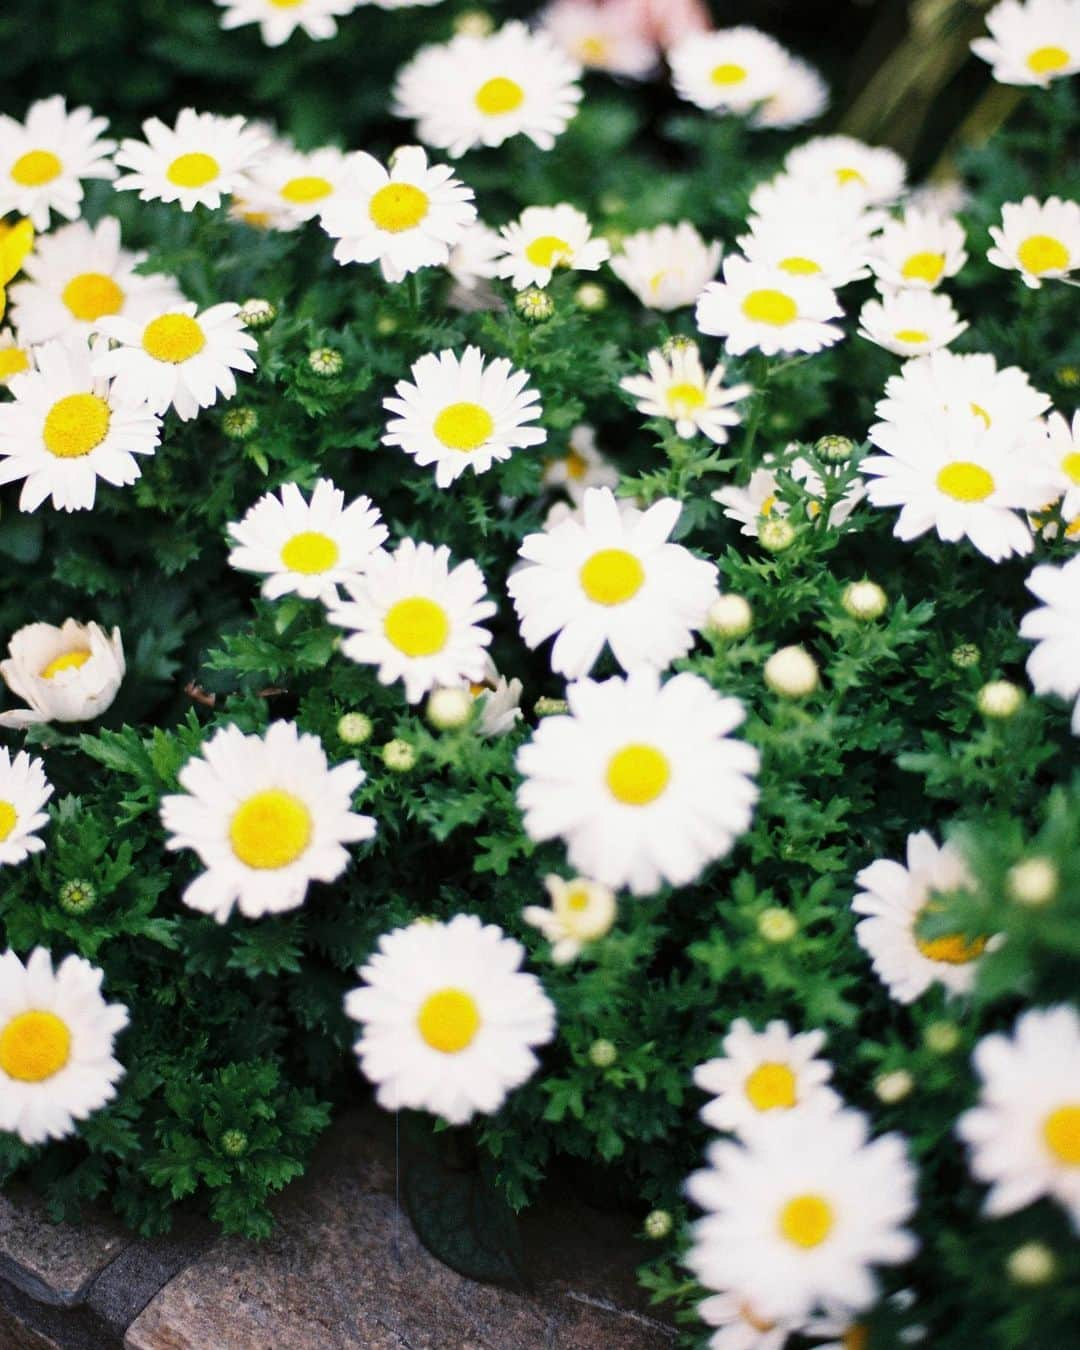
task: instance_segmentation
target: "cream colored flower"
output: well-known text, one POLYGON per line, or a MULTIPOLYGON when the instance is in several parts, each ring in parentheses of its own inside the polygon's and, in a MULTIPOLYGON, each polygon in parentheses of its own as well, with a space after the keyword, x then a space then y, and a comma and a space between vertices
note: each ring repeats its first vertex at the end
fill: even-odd
POLYGON ((33 623, 17 630, 9 641, 8 658, 0 663, 0 675, 13 694, 25 700, 29 707, 0 713, 0 726, 19 728, 42 722, 75 722, 91 720, 107 710, 114 700, 126 670, 123 648, 119 627, 109 635, 95 622, 84 625, 69 617, 60 628, 46 623, 33 623))

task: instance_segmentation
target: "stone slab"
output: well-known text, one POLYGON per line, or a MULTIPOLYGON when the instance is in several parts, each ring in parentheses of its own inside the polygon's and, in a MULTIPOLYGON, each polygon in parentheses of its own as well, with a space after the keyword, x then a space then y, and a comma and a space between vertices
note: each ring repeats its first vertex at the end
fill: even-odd
POLYGON ((16 1315, 0 1304, 0 1347, 4 1350, 60 1350, 59 1343, 46 1335, 40 1334, 24 1324, 16 1315))
POLYGON ((80 1302, 90 1284, 133 1240, 120 1224, 107 1217, 88 1214, 84 1224, 51 1224, 41 1199, 26 1190, 14 1189, 6 1194, 0 1194, 0 1276, 35 1300, 56 1306, 70 1306, 80 1302))

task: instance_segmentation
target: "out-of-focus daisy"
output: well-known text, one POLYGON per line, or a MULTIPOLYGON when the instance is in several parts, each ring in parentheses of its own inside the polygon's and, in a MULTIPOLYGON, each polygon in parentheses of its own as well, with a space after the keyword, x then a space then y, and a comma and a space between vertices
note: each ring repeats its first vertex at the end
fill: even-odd
POLYGON ((447 487, 469 468, 476 474, 487 471, 493 463, 509 458, 513 450, 542 444, 548 436, 543 428, 527 425, 540 417, 539 393, 528 386, 529 372, 517 370, 503 357, 486 364, 480 349, 469 346, 459 359, 451 350, 423 355, 411 368, 412 381, 398 381, 394 396, 383 400, 384 409, 398 415, 389 421, 382 443, 400 447, 421 466, 435 465, 437 486, 447 487))
POLYGON ((1036 443, 1040 457, 1046 464, 1048 471, 1055 476, 1061 499, 1061 514, 1068 523, 1080 517, 1080 409, 1073 416, 1071 425, 1061 413, 1053 413, 1046 420, 1044 437, 1036 443))
POLYGON ((12 378, 29 370, 32 364, 32 353, 30 349, 19 344, 11 332, 6 330, 0 333, 0 386, 7 386, 12 378))
POLYGON ((482 737, 492 737, 507 734, 522 720, 520 705, 523 689, 522 681, 518 678, 508 679, 499 672, 490 656, 485 656, 485 674, 482 680, 470 682, 469 688, 475 702, 479 702, 479 716, 475 724, 477 733, 482 737))
POLYGON ((9 641, 7 658, 0 663, 0 675, 11 691, 30 706, 0 713, 0 726, 21 729, 36 723, 87 721, 99 716, 112 705, 126 670, 120 629, 114 628, 109 635, 96 623, 82 624, 70 617, 59 627, 45 623, 33 623, 16 630, 9 641))
POLYGON ((728 256, 723 265, 723 283, 714 282, 707 286, 696 304, 696 324, 702 333, 724 337, 726 351, 737 356, 755 348, 768 356, 787 351, 813 353, 836 343, 843 335, 842 329, 829 321, 843 315, 832 288, 816 276, 803 276, 749 262, 739 256, 728 256))
POLYGON ((1033 196, 1027 196, 1019 203, 1005 203, 1002 208, 1002 226, 990 226, 989 232, 995 246, 987 251, 987 259, 998 267, 1019 271, 1025 285, 1038 289, 1044 280, 1065 277, 1080 265, 1080 203, 1053 196, 1041 203, 1033 196))
POLYGON ((656 69, 658 58, 657 48, 631 19, 634 0, 555 0, 538 15, 539 24, 570 57, 585 67, 615 75, 639 79, 647 77, 656 69))
POLYGON ((214 406, 220 393, 227 399, 236 395, 235 371, 251 372, 256 369, 249 353, 257 348, 256 339, 244 330, 237 304, 219 304, 199 313, 194 303, 171 306, 143 323, 120 317, 99 320, 99 330, 118 345, 95 354, 93 368, 96 374, 114 376, 117 389, 130 396, 141 395, 155 412, 163 413, 171 406, 184 422, 196 416, 201 408, 214 406))
POLYGON ((570 866, 614 888, 627 886, 636 894, 651 894, 663 884, 688 885, 708 863, 726 854, 749 825, 756 797, 757 750, 728 735, 745 717, 739 700, 721 697, 701 677, 681 672, 661 687, 657 673, 643 667, 625 678, 577 681, 567 687, 569 714, 545 717, 517 756, 516 764, 524 780, 517 793, 527 835, 539 841, 560 837, 566 842, 570 866))
POLYGON ((933 290, 945 279, 956 274, 966 261, 964 229, 956 219, 908 207, 902 219, 889 221, 874 241, 870 262, 879 280, 879 289, 902 288, 933 290))
POLYGON ((565 964, 573 960, 591 943, 606 935, 614 923, 617 911, 615 895, 608 887, 583 877, 575 877, 568 881, 554 874, 544 877, 544 884, 550 898, 550 907, 526 906, 522 912, 524 921, 539 929, 551 943, 551 959, 557 964, 565 964))
POLYGON ((752 386, 745 383, 729 387, 723 385, 726 367, 720 363, 706 376, 697 345, 692 342, 671 343, 668 355, 654 348, 647 355, 649 374, 623 378, 619 387, 637 399, 637 410, 648 417, 662 418, 672 421, 679 436, 687 440, 700 432, 715 444, 725 444, 729 438, 729 428, 738 424, 742 418, 732 405, 753 393, 752 386))
POLYGON ((859 335, 898 355, 906 357, 920 356, 946 346, 967 329, 968 322, 961 320, 948 296, 924 290, 901 290, 885 293, 880 300, 868 300, 859 313, 859 335))
POLYGON ((302 904, 311 881, 331 882, 343 873, 351 860, 344 845, 368 840, 375 834, 375 819, 351 811, 352 795, 367 776, 354 758, 330 769, 319 738, 299 731, 293 722, 273 722, 262 735, 246 735, 233 724, 220 728, 177 775, 183 793, 162 797, 161 818, 169 850, 192 849, 206 869, 184 889, 183 903, 224 923, 235 906, 249 919, 293 909, 302 904))
POLYGON ((103 972, 82 958, 71 954, 54 970, 50 953, 38 946, 24 964, 11 949, 0 955, 0 1130, 17 1134, 24 1144, 37 1145, 75 1133, 77 1124, 111 1101, 125 1070, 112 1055, 116 1036, 128 1023, 128 1010, 120 1004, 106 1004, 101 994, 103 972))
POLYGON ((416 145, 398 148, 387 171, 373 156, 360 151, 350 157, 347 183, 323 205, 320 218, 323 229, 337 241, 333 255, 338 262, 380 263, 384 279, 394 283, 423 267, 446 265, 451 247, 476 219, 472 190, 455 178, 449 165, 429 165, 425 151, 416 145))
POLYGON ((87 106, 68 110, 63 97, 58 95, 31 104, 23 123, 0 113, 0 217, 13 211, 30 218, 37 230, 47 229, 51 210, 68 220, 78 219, 84 194, 81 179, 111 179, 117 173, 109 157, 116 143, 99 137, 109 123, 105 117, 95 117, 87 106))
POLYGON ((906 173, 904 162, 894 151, 884 147, 873 147, 844 134, 812 138, 791 150, 784 161, 784 170, 791 178, 804 181, 812 188, 828 184, 843 192, 848 192, 873 206, 889 205, 903 192, 906 173))
POLYGON ((1080 9, 1074 0, 1026 0, 1025 4, 1013 0, 1002 0, 985 17, 990 36, 977 38, 971 42, 971 51, 991 65, 994 79, 1005 84, 1047 86, 1054 80, 1080 71, 1080 9))
POLYGON ((137 322, 184 299, 173 278, 158 274, 142 275, 135 270, 147 258, 146 252, 131 252, 121 247, 119 220, 104 216, 94 228, 80 220, 41 237, 24 267, 26 279, 11 287, 12 319, 22 343, 35 344, 67 336, 89 336, 102 318, 119 315, 137 322))
POLYGON ((586 490, 591 487, 616 487, 619 477, 618 470, 596 447, 596 434, 591 426, 580 424, 570 430, 568 451, 563 455, 545 459, 542 480, 545 487, 562 489, 576 506, 581 504, 586 490))
POLYGON ((298 27, 310 38, 316 40, 333 38, 337 32, 335 18, 351 13, 359 0, 214 0, 227 11, 221 16, 221 27, 227 31, 258 22, 262 39, 267 46, 276 47, 285 43, 298 27))
POLYGON ((675 90, 679 97, 707 111, 747 113, 781 90, 790 59, 784 48, 767 34, 749 26, 739 26, 703 34, 693 33, 679 41, 667 54, 675 90))
POLYGON ((1064 1004, 1046 1008, 1033 1008, 1021 1013, 1010 1034, 997 1033, 984 1037, 975 1048, 974 1065, 981 1081, 978 1103, 960 1117, 955 1130, 968 1145, 971 1171, 978 1180, 990 1184, 984 1207, 986 1214, 996 1217, 1014 1212, 1045 1196, 1065 1206, 1075 1230, 1080 1231, 1080 1021, 1074 1008, 1064 1004))
POLYGON ((712 1098, 700 1111, 701 1118, 714 1130, 750 1134, 764 1113, 791 1110, 811 1102, 829 1102, 838 1107, 841 1099, 825 1085, 831 1076, 832 1064, 816 1057, 825 1042, 825 1033, 819 1030, 793 1034, 784 1020, 771 1020, 764 1031, 758 1033, 745 1018, 735 1019, 722 1043, 724 1055, 697 1066, 693 1074, 694 1083, 712 1098))
POLYGON ((1021 637, 1038 643, 1026 661, 1028 674, 1037 693, 1053 693, 1067 700, 1076 699, 1072 717, 1072 732, 1080 736, 1080 554, 1059 567, 1045 564, 1033 569, 1026 585, 1043 605, 1023 615, 1019 631, 1021 637))
POLYGON ((737 242, 749 262, 778 270, 795 277, 804 276, 815 278, 834 288, 846 285, 868 275, 866 244, 853 229, 849 234, 839 229, 833 212, 814 216, 805 208, 798 216, 782 220, 773 215, 751 219, 751 233, 738 237, 737 242))
POLYGON ((689 1177, 686 1192, 707 1214, 693 1225, 693 1242, 685 1262, 706 1288, 738 1293, 762 1320, 806 1317, 819 1304, 855 1312, 872 1304, 878 1291, 871 1266, 906 1262, 918 1248, 915 1238, 901 1226, 916 1211, 915 1174, 901 1136, 892 1133, 870 1141, 868 1119, 860 1113, 820 1102, 794 1110, 764 1113, 743 1143, 716 1141, 707 1148, 708 1168, 689 1177))
POLYGON ((337 586, 363 569, 371 553, 386 540, 388 532, 371 500, 363 495, 345 506, 345 494, 328 479, 318 479, 308 502, 295 483, 285 483, 276 494, 271 491, 258 500, 238 523, 229 523, 228 530, 235 543, 227 561, 236 569, 265 575, 261 590, 266 599, 275 599, 289 592, 330 605, 339 600, 337 586))
POLYGON ((497 276, 496 264, 503 251, 503 242, 498 232, 480 221, 476 221, 465 229, 450 251, 446 266, 454 282, 454 286, 449 297, 449 303, 463 310, 492 308, 502 303, 488 283, 497 276))
POLYGON ((646 307, 663 311, 671 311, 693 303, 706 285, 715 275, 721 256, 721 245, 715 242, 707 244, 692 224, 684 221, 673 226, 666 224, 633 233, 623 239, 620 252, 610 260, 611 269, 646 307))
POLYGON ((548 285, 556 269, 595 271, 610 257, 610 247, 605 239, 591 236, 591 227, 586 214, 565 203, 552 207, 528 206, 517 220, 501 228, 503 256, 496 261, 496 275, 510 279, 516 290, 548 285))
POLYGON ((269 143, 266 133, 241 116, 225 117, 184 108, 171 129, 157 118, 149 118, 142 123, 144 142, 130 138, 122 141, 115 155, 116 166, 130 171, 120 176, 114 185, 117 191, 138 191, 140 200, 178 201, 183 210, 190 211, 200 204, 217 209, 223 195, 236 191, 244 183, 244 176, 257 165, 269 143))
POLYGON ((536 976, 520 971, 525 952, 521 944, 472 915, 459 914, 447 922, 420 920, 382 936, 375 952, 359 972, 364 983, 345 997, 345 1012, 363 1028, 354 1048, 364 1075, 377 1086, 376 1098, 383 1108, 427 1110, 454 1124, 464 1124, 475 1114, 496 1113, 509 1092, 529 1079, 539 1064, 533 1048, 551 1041, 555 1032, 555 1009, 536 976))
POLYGON ((643 666, 662 669, 687 652, 716 592, 716 567, 668 540, 682 511, 678 501, 662 497, 645 511, 619 504, 609 488, 591 488, 584 493, 582 522, 570 517, 553 528, 525 536, 519 552, 525 563, 513 571, 507 583, 526 645, 533 649, 557 633, 551 654, 552 671, 573 679, 590 672, 606 643, 624 671, 643 666))
POLYGON ((521 22, 512 21, 491 35, 460 34, 448 43, 423 47, 399 73, 394 88, 394 112, 400 117, 416 119, 418 137, 428 145, 447 150, 455 158, 475 146, 498 146, 511 136, 525 134, 542 150, 549 150, 575 113, 583 92, 577 83, 581 69, 543 32, 530 33, 521 22))
POLYGON ((407 701, 416 703, 433 687, 483 681, 491 634, 479 625, 496 611, 494 603, 485 599, 486 585, 477 563, 467 559, 451 569, 449 550, 405 538, 393 554, 380 550, 371 556, 365 573, 344 583, 350 599, 329 610, 329 621, 352 631, 342 644, 342 652, 357 663, 377 666, 380 684, 403 680, 407 701))
POLYGON ((872 477, 867 493, 873 506, 902 508, 893 533, 898 539, 911 540, 934 528, 942 541, 955 542, 965 537, 992 562, 1032 551, 1033 544, 1028 526, 1016 511, 1036 510, 1054 496, 1046 471, 1037 472, 1017 454, 1011 437, 984 425, 978 416, 960 411, 874 427, 874 442, 886 453, 867 457, 860 469, 872 477))
POLYGON ((747 223, 752 231, 759 232, 766 228, 777 233, 781 228, 794 229, 793 222, 800 227, 810 222, 815 231, 827 229, 839 240, 852 247, 860 247, 867 252, 870 237, 886 223, 888 217, 882 209, 868 204, 864 192, 840 190, 833 175, 809 177, 781 173, 760 183, 752 190, 749 201, 750 211, 747 223))
POLYGON ((732 1293, 709 1295, 697 1304, 697 1314, 708 1327, 716 1328, 708 1340, 709 1350, 783 1350, 789 1343, 789 1338, 800 1330, 801 1320, 766 1318, 758 1315, 755 1309, 744 1299, 732 1293))
MULTIPOLYGON (((780 497, 780 485, 772 456, 767 456, 765 464, 753 471, 746 487, 731 485, 714 491, 711 497, 725 507, 724 516, 741 524, 740 534, 757 538, 761 522, 773 516, 785 516, 789 506, 780 497)), ((862 478, 856 478, 847 486, 843 495, 830 509, 828 522, 829 528, 839 528, 868 493, 862 478)), ((813 499, 825 499, 826 484, 807 460, 797 455, 787 467, 791 477, 798 482, 813 499)), ((809 501, 806 508, 807 514, 812 520, 819 516, 822 508, 818 501, 809 501)))
POLYGON ((756 128, 784 129, 803 124, 820 116, 828 106, 829 98, 828 86, 816 68, 789 53, 785 53, 786 63, 783 75, 778 87, 750 115, 750 124, 756 128))
POLYGON ((292 230, 322 212, 343 188, 349 178, 350 158, 334 147, 325 147, 304 153, 284 144, 272 150, 249 171, 238 191, 243 203, 242 217, 259 216, 278 230, 292 230))
POLYGON ((955 932, 931 938, 920 936, 919 922, 941 905, 934 896, 973 887, 970 874, 962 856, 950 842, 937 846, 928 832, 922 831, 908 835, 905 864, 889 859, 879 859, 857 873, 856 882, 861 889, 852 902, 852 911, 867 916, 856 925, 856 938, 871 959, 875 972, 898 1002, 911 1003, 937 982, 951 994, 968 994, 975 983, 976 963, 987 946, 987 937, 968 939, 955 932))
POLYGON ((3 747, 0 751, 0 866, 20 864, 32 853, 42 851, 46 845, 37 833, 48 821, 48 814, 42 809, 53 793, 53 787, 46 779, 42 761, 21 751, 12 759, 7 749, 3 747))
POLYGON ((141 475, 135 455, 153 454, 160 441, 160 421, 139 393, 91 372, 97 344, 92 349, 82 337, 45 344, 35 351, 35 367, 13 377, 9 384, 12 400, 0 406, 0 483, 24 480, 19 509, 31 512, 51 497, 54 509, 68 511, 91 509, 94 504, 98 477, 115 486, 129 485, 141 475))

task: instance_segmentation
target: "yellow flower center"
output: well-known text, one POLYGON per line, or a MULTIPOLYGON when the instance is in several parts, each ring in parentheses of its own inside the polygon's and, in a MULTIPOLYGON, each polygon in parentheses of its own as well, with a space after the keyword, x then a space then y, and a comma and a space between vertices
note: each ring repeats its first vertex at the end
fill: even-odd
POLYGON ((206 340, 202 328, 192 317, 180 314, 166 314, 154 319, 145 327, 142 338, 142 346, 151 357, 159 361, 172 364, 180 364, 195 356, 205 347, 206 340))
POLYGON ((704 391, 699 386, 686 382, 671 385, 667 391, 667 397, 669 408, 677 415, 683 415, 705 406, 706 398, 704 391))
POLYGON ((233 814, 229 827, 229 839, 236 857, 248 867, 260 870, 275 870, 289 865, 302 855, 310 843, 312 832, 312 817, 307 807, 299 798, 281 789, 272 788, 256 793, 241 804, 233 814))
POLYGON ((742 301, 742 310, 745 316, 753 321, 778 326, 786 325, 798 317, 798 306, 792 298, 783 292, 773 289, 759 289, 749 293, 742 301))
POLYGON ((609 43, 600 35, 587 35, 579 40, 577 45, 579 57, 583 64, 596 66, 607 63, 609 52, 609 43))
POLYGON ((392 182, 387 184, 374 193, 369 203, 369 216, 378 229, 391 233, 399 233, 416 227, 427 215, 430 203, 427 194, 412 184, 392 182))
POLYGON ((1039 275, 1052 271, 1063 271, 1068 269, 1070 260, 1069 251, 1061 241, 1054 237, 1046 235, 1032 235, 1025 239, 1017 248, 1017 257, 1023 269, 1031 274, 1039 275))
POLYGON ((516 109, 524 102, 525 94, 521 86, 513 80, 499 76, 490 79, 483 83, 477 91, 474 100, 476 106, 481 113, 490 116, 503 115, 516 109))
POLYGON ((444 648, 450 633, 450 623, 444 608, 427 597, 414 596, 399 601, 390 608, 383 621, 384 633, 389 642, 406 655, 413 658, 433 655, 444 648))
POLYGON ((902 329, 895 331, 893 335, 895 340, 908 344, 920 344, 929 341, 929 335, 925 330, 913 329, 902 329))
POLYGON ((190 152, 181 155, 173 160, 166 171, 166 177, 171 184, 183 188, 198 188, 210 182, 220 174, 220 167, 217 160, 210 155, 202 152, 190 152))
POLYGON ((807 1193, 796 1197, 786 1203, 779 1216, 780 1233, 793 1244, 808 1249, 818 1246, 827 1238, 834 1225, 834 1212, 832 1207, 822 1195, 807 1193))
POLYGON ((292 8, 306 3, 306 0, 269 0, 269 3, 275 7, 282 8, 292 8))
POLYGON ((711 82, 719 86, 732 86, 743 82, 746 78, 748 73, 745 67, 734 63, 721 63, 713 68, 710 75, 711 82))
POLYGON ((866 180, 863 174, 858 170, 851 167, 839 167, 835 169, 835 177, 839 185, 845 185, 854 182, 865 185, 866 180))
POLYGON ((544 235, 533 240, 525 247, 525 256, 534 265, 547 268, 554 267, 570 253, 570 246, 568 241, 554 235, 544 235))
POLYGON ((71 1033, 65 1022, 54 1013, 46 1011, 27 1011, 12 1018, 0 1033, 0 1070, 10 1078, 21 1082, 40 1083, 52 1077, 68 1063, 71 1047, 71 1033))
POLYGON ((474 998, 463 990, 446 987, 427 997, 417 1016, 417 1024, 421 1037, 433 1049, 446 1054, 458 1054, 470 1045, 478 1032, 481 1022, 479 1009, 474 998))
POLYGON ((13 375, 26 371, 29 367, 29 359, 27 353, 18 347, 0 348, 0 381, 6 380, 13 375))
POLYGON ((1044 1121, 1043 1132, 1045 1141, 1050 1150, 1059 1161, 1070 1166, 1080 1166, 1080 1105, 1071 1103, 1058 1108, 1049 1114, 1044 1121))
POLYGON ((645 581, 645 572, 639 560, 627 550, 610 548, 598 551, 590 556, 580 568, 579 579, 586 596, 595 603, 607 606, 614 606, 624 603, 635 595, 645 581))
POLYGON ((607 786, 614 797, 621 803, 634 806, 646 805, 660 796, 666 788, 670 778, 670 767, 668 759, 661 751, 650 745, 633 742, 618 751, 609 760, 606 775, 607 786))
POLYGON ((9 837, 17 822, 17 813, 13 804, 7 801, 0 801, 0 843, 9 837))
POLYGON ((901 269, 902 275, 909 280, 922 280, 933 286, 940 278, 945 266, 945 254, 923 250, 909 256, 901 269))
POLYGON ((494 430, 494 421, 487 409, 474 402, 458 402, 447 406, 436 417, 433 428, 436 438, 447 448, 469 453, 475 451, 489 439, 494 430))
POLYGON ((1073 451, 1066 454, 1061 463, 1061 469, 1065 474, 1073 483, 1080 484, 1080 452, 1073 451))
POLYGON ((1028 68, 1034 73, 1039 75, 1052 73, 1062 69, 1069 64, 1069 54, 1067 50, 1055 45, 1047 45, 1038 48, 1031 52, 1027 58, 1028 68))
POLYGON ((982 421, 988 429, 991 425, 991 418, 989 413, 982 406, 973 402, 969 405, 972 413, 982 421))
POLYGON ((318 531, 304 531, 293 536, 282 547, 280 555, 282 563, 288 570, 306 575, 323 573, 335 565, 340 555, 338 544, 326 534, 318 531))
POLYGON ((840 1343, 843 1350, 868 1350, 869 1344, 869 1329, 863 1324, 857 1323, 852 1325, 843 1332, 840 1343))
POLYGON ((581 912, 587 909, 589 904, 589 894, 585 889, 580 887, 570 890, 567 894, 565 901, 566 907, 575 912, 581 912))
POLYGON ((582 480, 586 475, 588 467, 586 460, 575 451, 571 450, 564 459, 565 470, 568 477, 576 481, 582 480))
POLYGON ((109 428, 110 408, 105 400, 93 394, 80 393, 65 396, 52 405, 44 421, 42 437, 48 452, 59 458, 78 458, 89 453, 104 440, 109 428))
POLYGON ((765 518, 769 517, 775 509, 777 504, 777 495, 773 493, 764 498, 759 509, 759 516, 765 518))
POLYGON ((77 648, 60 654, 48 663, 40 672, 40 678, 51 679, 63 671, 80 668, 91 659, 91 651, 87 648, 77 648))
POLYGON ((300 176, 288 180, 280 190, 281 197, 292 204, 304 204, 324 198, 333 191, 332 183, 320 176, 300 176))
POLYGON ((986 937, 976 937, 969 942, 960 934, 946 934, 933 939, 923 939, 916 936, 916 944, 921 953, 932 961, 954 965, 966 964, 977 959, 982 954, 987 942, 986 937))
POLYGON ((778 1108, 789 1108, 795 1105, 797 1100, 795 1075, 787 1065, 777 1062, 764 1062, 749 1075, 744 1085, 745 1094, 755 1109, 762 1112, 778 1108))
POLYGON ((780 269, 792 275, 813 275, 821 273, 822 269, 816 261, 800 255, 794 255, 781 260, 778 264, 780 269))
POLYGON ((10 171, 10 175, 14 182, 23 187, 37 187, 51 181, 62 173, 62 163, 52 151, 38 149, 25 153, 16 160, 10 171))
POLYGON ((994 479, 990 472, 980 465, 965 461, 954 461, 944 466, 937 474, 936 485, 941 492, 957 501, 970 503, 983 501, 995 491, 994 479))
POLYGON ((121 310, 124 300, 124 292, 112 278, 102 273, 90 272, 80 274, 71 279, 63 289, 61 298, 73 316, 80 321, 94 321, 103 316, 116 314, 121 310))

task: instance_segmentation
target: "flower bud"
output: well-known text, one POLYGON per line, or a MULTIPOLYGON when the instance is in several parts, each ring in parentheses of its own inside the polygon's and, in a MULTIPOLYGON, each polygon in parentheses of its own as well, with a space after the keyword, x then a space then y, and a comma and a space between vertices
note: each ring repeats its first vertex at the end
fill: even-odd
POLYGON ((844 590, 841 603, 846 613, 856 620, 868 622, 878 619, 884 614, 888 606, 888 599, 884 590, 876 583, 867 579, 849 584, 844 590))
POLYGON ((339 720, 337 727, 337 733, 340 740, 346 744, 353 745, 360 745, 369 740, 373 732, 373 722, 365 714, 357 712, 350 712, 343 715, 339 720))
POLYGON ((466 35, 476 37, 486 37, 494 31, 494 21, 487 13, 477 10, 466 10, 457 15, 453 22, 453 30, 456 35, 466 35))
POLYGON ((244 440, 250 437, 258 427, 258 414, 254 409, 243 407, 229 408, 224 414, 221 423, 223 434, 232 440, 244 440))
POLYGON ((769 907, 762 911, 757 920, 757 929, 760 936, 767 941, 774 944, 780 944, 791 940, 799 930, 798 920, 790 911, 781 907, 769 907))
POLYGON ((980 651, 976 645, 969 643, 959 645, 952 650, 950 658, 954 666, 960 669, 968 669, 977 665, 980 658, 980 651))
POLYGON ((752 627, 753 617, 751 606, 744 596, 736 594, 726 594, 718 597, 709 608, 706 621, 709 629, 724 638, 738 638, 746 635, 752 627))
POLYGON ((785 516, 773 515, 761 520, 758 526, 758 538, 761 545, 766 551, 774 553, 783 552, 794 543, 796 536, 796 529, 785 516))
POLYGON ((554 302, 545 290, 538 287, 530 287, 518 293, 515 299, 515 309, 521 317, 531 322, 544 322, 551 318, 555 309, 554 302))
POLYGON ((1006 1269, 1011 1280, 1015 1283, 1023 1285, 1040 1285, 1049 1282, 1057 1273, 1057 1262, 1053 1252, 1046 1244, 1038 1241, 1030 1241, 1016 1248, 1007 1258, 1006 1269))
POLYGON ((248 329, 261 329, 267 327, 275 321, 278 312, 276 306, 270 301, 260 298, 249 298, 239 309, 237 317, 248 329))
POLYGON ((874 1091, 879 1100, 884 1104, 891 1105, 899 1102, 910 1094, 914 1086, 914 1079, 908 1071, 900 1069, 880 1075, 874 1082, 874 1091))
POLYGON ((221 1149, 229 1156, 235 1158, 241 1157, 246 1153, 249 1146, 248 1136, 242 1130, 233 1128, 224 1131, 220 1137, 221 1149))
POLYGON ((818 665, 802 646, 790 646, 778 650, 766 662, 764 668, 764 679, 769 688, 780 696, 795 699, 807 697, 817 689, 819 681, 818 665))
POLYGON ((661 1209, 654 1209, 645 1218, 643 1227, 645 1235, 652 1240, 661 1240, 667 1237, 672 1231, 674 1224, 673 1217, 669 1211, 661 1209))
POLYGON ((59 906, 67 914, 77 916, 90 912, 97 904, 97 893, 91 882, 83 879, 74 879, 65 882, 60 886, 57 896, 59 906))
POLYGON ((1059 874, 1056 865, 1049 859, 1042 857, 1033 857, 1016 863, 1009 871, 1006 878, 1007 889, 1014 902, 1027 906, 1036 907, 1049 903, 1056 897, 1059 883, 1059 874))
POLYGON ((1024 702, 1024 693, 1017 685, 1005 680, 987 682, 979 689, 976 700, 978 709, 985 717, 998 720, 1005 720, 1015 715, 1024 702))
POLYGON ((307 360, 310 370, 319 377, 330 378, 340 374, 344 366, 344 359, 341 353, 335 349, 328 347, 320 347, 309 352, 307 360))
POLYGON ((438 730, 452 730, 461 728, 470 721, 473 710, 473 699, 469 690, 458 688, 437 688, 429 695, 426 706, 426 715, 430 724, 438 730))
POLYGON ((825 460, 835 463, 840 463, 849 459, 855 449, 855 443, 850 438, 835 434, 830 434, 819 438, 815 445, 816 452, 825 460))
POLYGON ((577 289, 575 293, 575 302, 579 308, 588 313, 596 313, 605 309, 607 304, 607 292, 604 287, 594 282, 584 282, 577 289))
POLYGON ((952 1053, 960 1043, 960 1033, 955 1024, 947 1021, 936 1021, 927 1025, 923 1033, 923 1040, 926 1048, 937 1054, 946 1055, 952 1053))
POLYGON ((590 1045, 588 1053, 590 1062, 597 1068, 609 1068, 617 1061, 617 1048, 609 1039, 597 1039, 590 1045))
POLYGON ((569 703, 564 699, 541 697, 535 702, 534 711, 538 717, 543 717, 566 714, 569 710, 569 703))
POLYGON ((396 738, 382 746, 381 757, 385 767, 394 772, 403 773, 410 771, 416 764, 416 753, 413 747, 403 739, 396 738))

